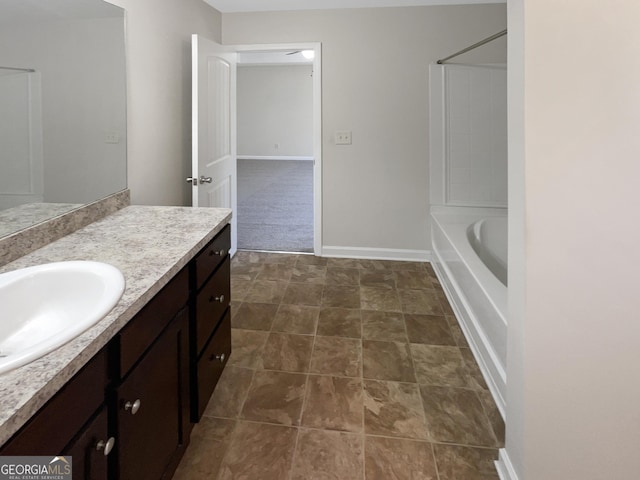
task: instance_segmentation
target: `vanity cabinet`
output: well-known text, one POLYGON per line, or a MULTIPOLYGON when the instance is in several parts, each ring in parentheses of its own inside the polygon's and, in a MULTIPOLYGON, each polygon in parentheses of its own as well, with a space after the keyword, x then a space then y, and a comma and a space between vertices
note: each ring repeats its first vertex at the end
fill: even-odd
POLYGON ((108 480, 108 459, 115 444, 115 437, 109 436, 108 419, 108 409, 104 407, 99 410, 95 416, 81 431, 68 447, 63 450, 63 454, 71 456, 72 458, 74 478, 83 479, 108 480))
POLYGON ((198 422, 202 415, 231 353, 230 294, 230 260, 229 251, 231 243, 229 225, 196 256, 192 265, 192 305, 190 338, 191 390, 191 422, 198 422))
POLYGON ((231 350, 230 300, 230 229, 228 225, 178 273, 43 407, 7 442, 0 449, 0 455, 71 455, 73 459, 73 478, 90 480, 171 479, 188 443, 193 424, 198 421, 228 360, 231 350))
POLYGON ((114 439, 109 436, 105 398, 105 390, 109 380, 108 356, 104 348, 91 360, 18 432, 0 450, 0 456, 49 455, 73 455, 74 479, 107 480, 107 462, 114 439))
POLYGON ((117 443, 114 461, 117 465, 118 479, 122 480, 147 478, 158 479, 171 476, 176 467, 189 439, 191 428, 189 420, 189 364, 188 347, 189 309, 187 304, 189 296, 188 268, 185 268, 122 330, 112 345, 119 353, 120 372, 119 379, 112 387, 110 404, 117 443))

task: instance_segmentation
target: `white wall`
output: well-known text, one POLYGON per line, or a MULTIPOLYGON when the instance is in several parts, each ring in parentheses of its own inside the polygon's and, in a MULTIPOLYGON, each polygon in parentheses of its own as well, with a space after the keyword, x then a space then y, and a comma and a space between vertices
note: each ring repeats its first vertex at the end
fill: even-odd
POLYGON ((261 156, 313 156, 313 100, 312 67, 308 65, 286 66, 246 66, 238 65, 237 74, 237 126, 238 155, 261 156))
POLYGON ((191 34, 196 33, 219 42, 221 33, 221 14, 200 0, 111 0, 112 3, 125 8, 127 20, 127 77, 128 81, 127 128, 129 137, 128 146, 128 184, 133 204, 178 205, 189 205, 191 201, 191 187, 185 181, 191 169, 191 34))
POLYGON ((640 471, 640 381, 640 320, 638 296, 640 255, 640 229, 635 206, 639 205, 640 151, 640 64, 635 60, 640 52, 640 37, 637 26, 640 4, 633 0, 559 2, 552 0, 511 0, 509 8, 510 62, 510 142, 511 182, 510 213, 516 224, 510 242, 510 304, 507 436, 507 452, 521 480, 590 479, 637 479, 640 471))
MULTIPOLYGON (((425 251, 429 249, 428 224, 428 64, 505 28, 507 10, 503 4, 447 7, 419 7, 229 14, 223 14, 223 42, 227 44, 322 42, 323 93, 323 246, 425 251), (335 131, 352 130, 353 140, 352 146, 336 146, 333 141, 335 131)), ((504 62, 506 57, 505 38, 458 59, 490 63, 504 62)))

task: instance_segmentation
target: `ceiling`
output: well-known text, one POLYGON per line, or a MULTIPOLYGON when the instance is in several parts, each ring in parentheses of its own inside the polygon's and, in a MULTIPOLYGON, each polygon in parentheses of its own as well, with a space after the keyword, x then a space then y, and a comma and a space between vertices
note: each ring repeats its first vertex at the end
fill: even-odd
POLYGON ((484 4, 489 3, 506 3, 506 0, 204 0, 222 13, 272 11, 295 10, 332 9, 343 8, 394 7, 440 5, 484 4))

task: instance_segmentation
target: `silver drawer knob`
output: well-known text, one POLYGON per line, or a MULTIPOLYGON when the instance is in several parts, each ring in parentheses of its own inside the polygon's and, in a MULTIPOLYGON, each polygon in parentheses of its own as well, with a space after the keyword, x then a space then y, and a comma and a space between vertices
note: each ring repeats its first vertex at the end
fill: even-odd
POLYGON ((131 415, 135 415, 139 410, 141 406, 141 402, 140 399, 136 399, 134 402, 126 401, 124 405, 124 409, 125 411, 129 411, 131 415))
POLYGON ((102 440, 98 441, 95 447, 97 451, 102 451, 104 456, 108 456, 112 450, 115 444, 115 439, 114 437, 110 437, 106 442, 102 440))
POLYGON ((226 357, 225 353, 220 354, 213 354, 209 357, 209 361, 218 360, 221 362, 219 363, 224 363, 224 362, 226 358, 226 357))
POLYGON ((209 298, 209 302, 214 302, 224 303, 225 297, 224 295, 220 295, 219 297, 212 296, 209 298))
POLYGON ((225 249, 221 249, 216 251, 212 250, 210 252, 210 256, 216 255, 222 257, 223 257, 226 255, 226 251, 225 249))

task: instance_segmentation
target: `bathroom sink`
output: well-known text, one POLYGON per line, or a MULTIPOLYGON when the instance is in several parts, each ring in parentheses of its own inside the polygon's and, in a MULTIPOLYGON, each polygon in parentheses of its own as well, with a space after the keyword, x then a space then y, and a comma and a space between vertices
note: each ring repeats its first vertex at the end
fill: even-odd
POLYGON ((67 261, 40 265, 0 274, 0 374, 24 365, 54 350, 76 337, 106 316, 121 298, 125 283, 122 273, 116 268, 105 263, 89 261, 67 261))

